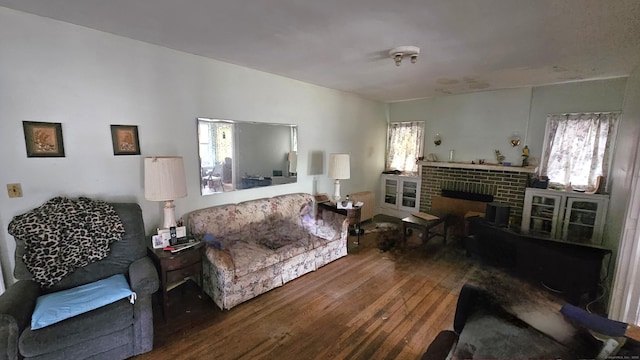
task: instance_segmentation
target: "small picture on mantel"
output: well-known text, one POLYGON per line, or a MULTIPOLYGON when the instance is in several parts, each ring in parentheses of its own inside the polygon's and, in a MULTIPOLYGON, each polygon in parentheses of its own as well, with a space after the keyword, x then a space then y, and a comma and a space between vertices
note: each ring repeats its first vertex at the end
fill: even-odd
POLYGON ((111 125, 111 131, 114 155, 140 155, 140 150, 137 126, 129 125, 111 125))

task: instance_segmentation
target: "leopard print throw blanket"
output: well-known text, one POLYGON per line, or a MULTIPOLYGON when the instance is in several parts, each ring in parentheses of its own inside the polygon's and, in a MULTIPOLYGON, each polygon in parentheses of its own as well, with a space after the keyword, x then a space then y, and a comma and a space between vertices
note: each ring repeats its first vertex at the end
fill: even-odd
POLYGON ((121 220, 112 206, 104 202, 81 197, 76 200, 63 197, 55 197, 42 205, 24 214, 15 216, 9 225, 8 232, 17 239, 24 242, 25 252, 22 259, 35 280, 44 287, 50 287, 79 268, 104 258, 109 255, 109 245, 114 241, 119 241, 124 233, 124 227, 121 220))

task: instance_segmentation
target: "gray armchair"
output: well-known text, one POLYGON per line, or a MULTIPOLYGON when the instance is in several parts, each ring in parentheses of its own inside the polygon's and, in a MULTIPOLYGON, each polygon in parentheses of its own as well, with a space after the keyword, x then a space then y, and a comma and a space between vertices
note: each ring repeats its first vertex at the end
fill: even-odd
POLYGON ((30 329, 31 315, 34 309, 37 297, 44 293, 37 282, 33 281, 22 259, 25 245, 16 240, 15 265, 14 275, 18 281, 7 289, 0 297, 0 339, 5 339, 0 344, 0 359, 82 359, 86 358, 99 359, 125 359, 151 350, 153 346, 153 321, 151 296, 158 288, 159 284, 157 272, 152 262, 146 255, 147 248, 141 209, 137 203, 112 203, 123 223, 125 230, 122 240, 112 243, 110 254, 105 258, 78 269, 46 291, 50 292, 63 290, 118 274, 124 274, 138 298, 132 306, 127 298, 37 330, 30 329))

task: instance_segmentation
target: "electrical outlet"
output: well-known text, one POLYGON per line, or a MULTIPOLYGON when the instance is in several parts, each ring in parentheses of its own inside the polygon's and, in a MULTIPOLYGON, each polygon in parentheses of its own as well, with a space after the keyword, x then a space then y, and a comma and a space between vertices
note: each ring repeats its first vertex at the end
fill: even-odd
POLYGON ((23 196, 21 186, 18 182, 13 184, 7 184, 7 188, 8 194, 10 198, 16 198, 21 197, 23 196))

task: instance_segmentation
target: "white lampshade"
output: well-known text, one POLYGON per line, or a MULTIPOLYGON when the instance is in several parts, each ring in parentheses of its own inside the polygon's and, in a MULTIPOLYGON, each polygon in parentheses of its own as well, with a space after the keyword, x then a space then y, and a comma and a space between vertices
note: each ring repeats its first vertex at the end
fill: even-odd
POLYGON ((175 214, 175 207, 172 200, 187 196, 187 191, 183 160, 182 157, 176 157, 166 156, 164 157, 149 157, 145 158, 144 166, 145 172, 145 199, 153 201, 165 201, 163 228, 168 228, 176 225, 175 214))
POLYGON ((183 161, 182 157, 162 156, 164 157, 149 157, 145 158, 145 199, 153 201, 165 201, 185 197, 187 196, 187 189, 183 161))
POLYGON ((350 179, 350 158, 349 154, 340 154, 334 153, 329 155, 328 172, 328 177, 335 179, 334 186, 334 190, 333 201, 337 203, 341 199, 340 192, 340 186, 339 179, 350 179))
POLYGON ((329 178, 338 179, 350 179, 350 158, 349 154, 344 154, 332 153, 329 157, 328 170, 328 174, 329 178))

